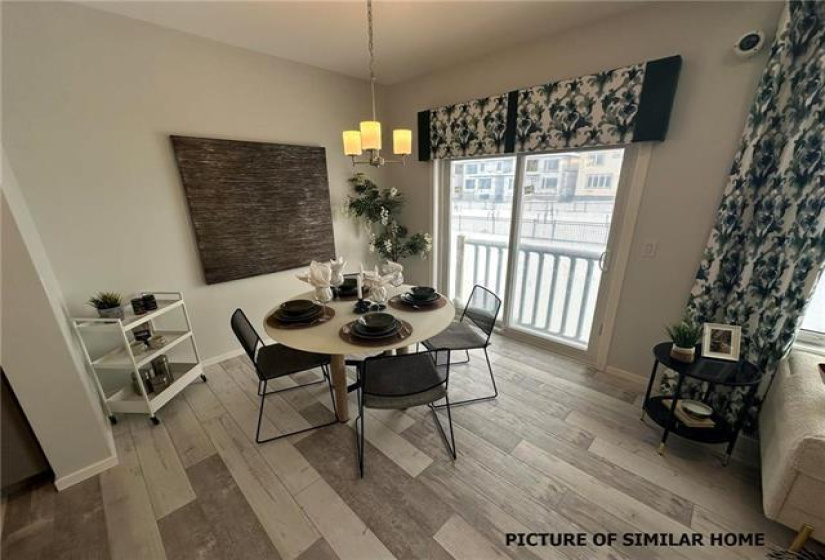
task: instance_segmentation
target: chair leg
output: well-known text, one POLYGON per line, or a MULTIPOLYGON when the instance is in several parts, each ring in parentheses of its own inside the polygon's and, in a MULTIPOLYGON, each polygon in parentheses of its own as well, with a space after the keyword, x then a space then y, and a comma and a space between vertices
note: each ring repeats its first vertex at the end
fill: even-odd
POLYGON ((298 385, 293 386, 282 389, 272 391, 267 393, 265 390, 266 383, 264 379, 264 381, 259 381, 258 388, 258 395, 261 396, 278 393, 285 392, 297 389, 304 387, 308 387, 326 382, 328 382, 329 378, 325 370, 326 366, 321 366, 322 370, 324 373, 323 379, 316 381, 298 385), (264 387, 262 390, 262 386, 264 387))
MULTIPOLYGON (((321 428, 331 426, 337 424, 337 408, 328 374, 326 371, 326 366, 321 366, 324 373, 324 379, 320 381, 280 390, 269 392, 266 391, 268 381, 263 379, 262 386, 262 390, 259 390, 259 395, 261 399, 256 430, 255 439, 256 443, 260 444, 280 439, 321 428), (261 426, 266 396, 309 385, 314 385, 326 381, 330 387, 330 394, 332 399, 334 414, 334 419, 329 422, 284 434, 279 435, 264 439, 260 439, 261 426)), ((259 388, 261 387, 261 383, 259 383, 259 388)))
POLYGON ((364 478, 365 446, 364 440, 365 438, 365 419, 363 403, 363 395, 359 389, 358 396, 358 415, 355 421, 356 448, 358 457, 358 462, 360 478, 364 478))
POLYGON ((430 402, 429 407, 433 415, 436 426, 448 452, 453 460, 457 459, 457 454, 456 450, 453 425, 451 413, 451 404, 448 396, 445 396, 445 404, 441 405, 436 405, 430 402), (437 408, 446 408, 447 412, 448 424, 450 432, 450 437, 448 441, 446 434, 438 417, 437 412, 437 408))
MULTIPOLYGON (((485 356, 492 385, 493 391, 491 395, 458 401, 452 403, 452 406, 461 406, 496 399, 498 396, 498 391, 488 353, 486 347, 483 349, 485 356)), ((434 405, 435 408, 442 408, 447 405, 441 404, 439 405, 434 405)), ((467 351, 468 356, 467 361, 469 361, 469 352, 467 351)), ((448 362, 450 359, 450 355, 448 352, 448 362)), ((458 362, 462 364, 466 362, 458 362)), ((453 365, 453 362, 449 363, 453 365)))

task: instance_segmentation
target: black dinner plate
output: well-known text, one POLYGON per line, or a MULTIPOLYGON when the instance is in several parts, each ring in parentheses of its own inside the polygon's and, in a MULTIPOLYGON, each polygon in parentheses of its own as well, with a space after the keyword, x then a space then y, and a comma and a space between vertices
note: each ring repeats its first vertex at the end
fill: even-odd
POLYGON ((290 300, 282 303, 279 309, 284 315, 295 316, 302 316, 310 314, 316 311, 317 305, 310 300, 301 299, 303 300, 290 300))
POLYGON ((279 309, 274 312, 276 319, 285 323, 299 323, 310 322, 318 318, 323 312, 323 308, 317 305, 307 313, 300 315, 290 315, 279 309))
POLYGON ((357 294, 357 286, 349 286, 343 285, 337 288, 339 296, 344 296, 344 297, 353 295, 357 294))
POLYGON ((431 305, 437 302, 440 297, 439 293, 435 293, 430 299, 423 300, 417 299, 408 293, 403 293, 400 297, 404 303, 411 305, 420 306, 418 305, 425 306, 431 305))
POLYGON ((399 331, 401 326, 399 322, 396 321, 393 325, 382 331, 367 331, 360 323, 356 322, 352 325, 352 331, 354 335, 360 338, 373 339, 378 339, 393 336, 399 331))

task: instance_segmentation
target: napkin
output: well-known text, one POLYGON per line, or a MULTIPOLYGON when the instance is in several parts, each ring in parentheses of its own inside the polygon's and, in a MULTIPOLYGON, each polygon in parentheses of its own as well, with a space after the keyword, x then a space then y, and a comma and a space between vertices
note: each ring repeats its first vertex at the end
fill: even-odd
POLYGON ((363 273, 364 280, 363 281, 365 286, 369 288, 378 287, 385 287, 390 284, 395 274, 381 274, 377 266, 376 266, 373 271, 367 271, 363 273))
POLYGON ((308 272, 305 274, 297 275, 297 278, 307 283, 316 288, 329 288, 332 270, 329 264, 325 263, 320 263, 316 261, 311 261, 308 272))
POLYGON ((347 262, 341 257, 336 258, 338 259, 330 260, 329 265, 330 266, 332 275, 337 275, 341 274, 347 262))
POLYGON ((383 267, 383 273, 392 277, 391 281, 394 285, 398 285, 403 284, 404 280, 403 273, 404 267, 400 264, 396 262, 387 260, 383 267))

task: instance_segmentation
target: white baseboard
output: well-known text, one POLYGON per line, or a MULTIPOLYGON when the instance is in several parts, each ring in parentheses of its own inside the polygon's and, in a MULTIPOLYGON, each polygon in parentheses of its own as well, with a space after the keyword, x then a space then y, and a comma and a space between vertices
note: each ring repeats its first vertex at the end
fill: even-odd
POLYGON ((118 465, 119 461, 116 455, 111 456, 98 462, 62 477, 57 478, 54 482, 55 487, 59 492, 103 472, 118 465))
POLYGON ((209 366, 217 364, 229 359, 239 356, 244 354, 244 350, 242 348, 234 350, 213 357, 202 360, 202 366, 209 366))
POLYGON ((619 368, 613 366, 607 365, 604 371, 609 374, 636 382, 641 380, 643 381, 649 378, 642 375, 619 368))

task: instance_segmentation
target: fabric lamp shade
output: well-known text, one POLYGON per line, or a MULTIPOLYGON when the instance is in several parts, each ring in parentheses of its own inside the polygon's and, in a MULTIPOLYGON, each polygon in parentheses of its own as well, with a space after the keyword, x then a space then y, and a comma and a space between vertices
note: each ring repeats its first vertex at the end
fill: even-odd
POLYGON ((377 121, 363 121, 360 123, 361 145, 362 149, 373 150, 380 150, 382 145, 381 130, 381 123, 377 121))
POLYGON ((393 131, 393 153, 399 155, 410 155, 412 152, 412 131, 408 129, 397 129, 393 131))
POLYGON ((356 156, 362 154, 362 148, 361 135, 360 131, 351 130, 343 132, 344 153, 348 156, 356 156))

